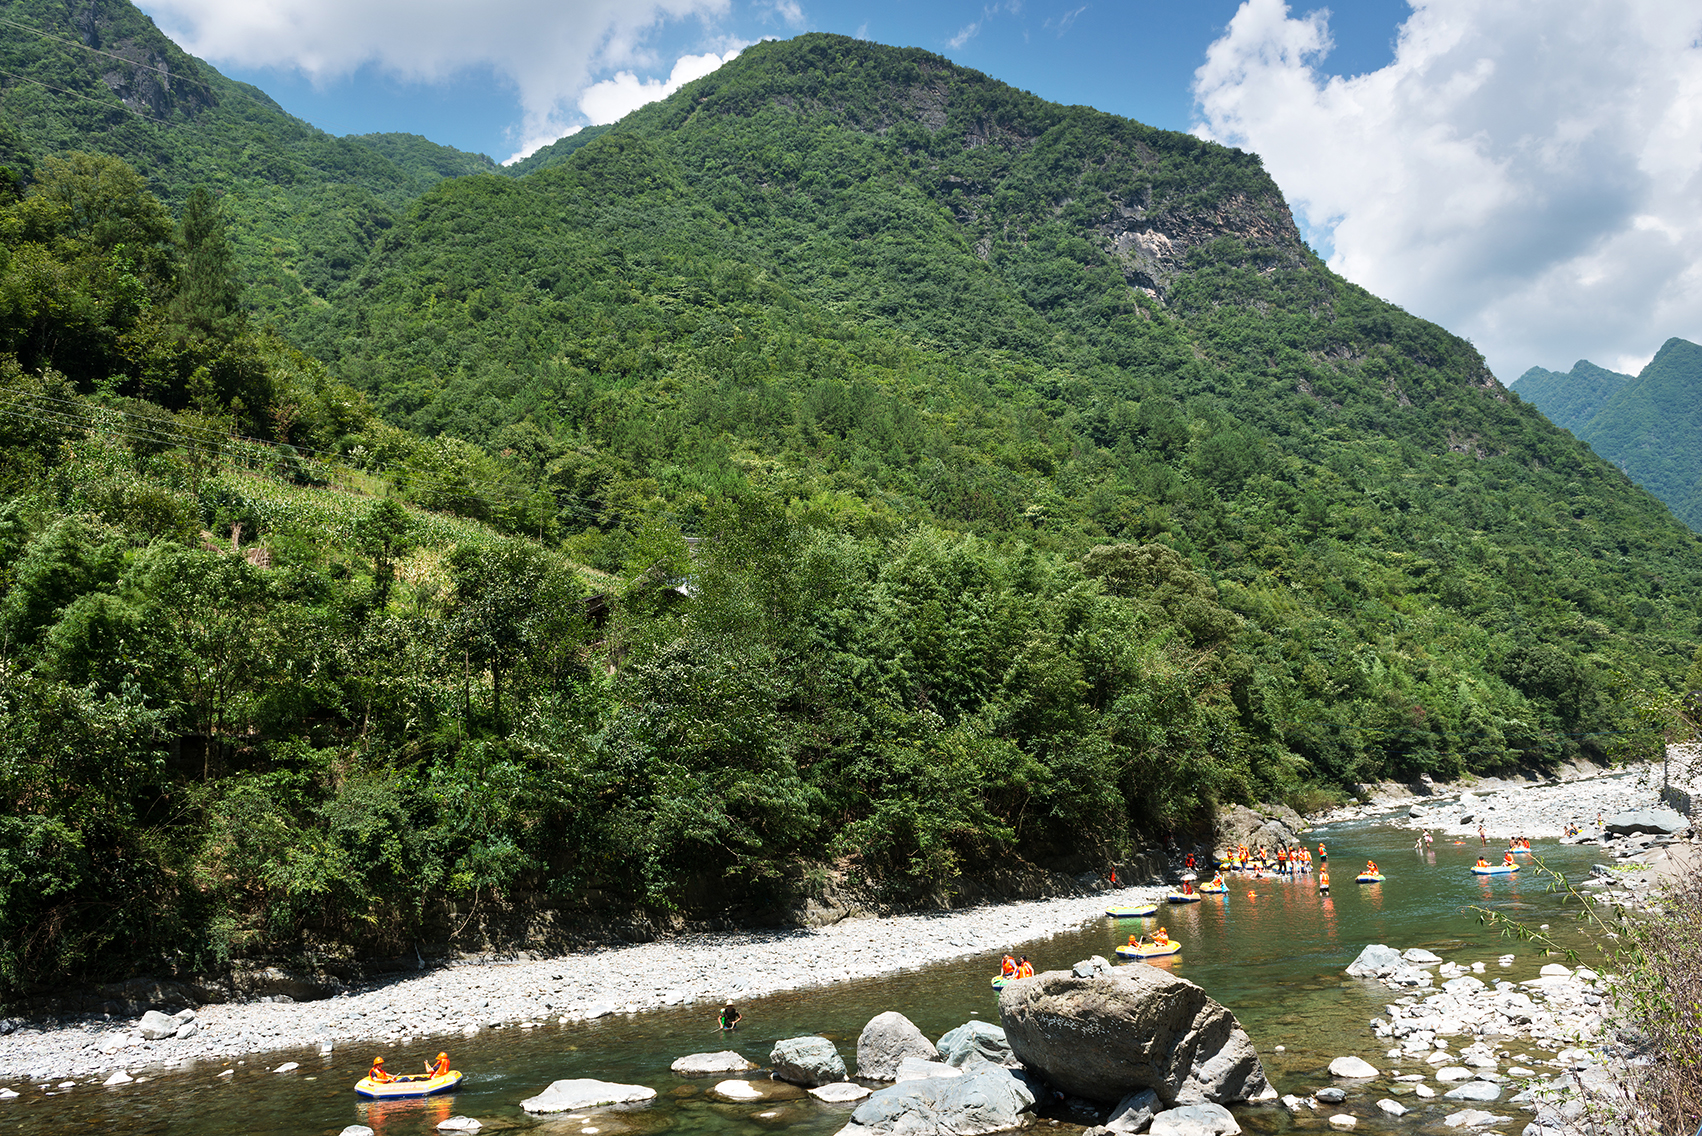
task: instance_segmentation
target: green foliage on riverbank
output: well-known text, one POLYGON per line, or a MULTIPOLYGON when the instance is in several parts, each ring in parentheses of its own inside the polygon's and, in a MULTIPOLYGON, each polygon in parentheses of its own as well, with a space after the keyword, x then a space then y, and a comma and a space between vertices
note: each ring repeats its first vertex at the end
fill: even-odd
MULTIPOLYGON (((1074 871, 1109 864, 1137 837, 1185 832, 1217 801, 1294 798, 1380 778, 1448 777, 1650 744, 1641 708, 1680 689, 1702 618, 1702 548, 1657 502, 1495 383, 1470 345, 1333 277, 1301 242, 1255 157, 1019 93, 925 53, 809 35, 751 48, 732 65, 512 178, 412 137, 334 140, 285 121, 190 59, 212 94, 147 104, 171 131, 111 109, 94 124, 15 85, 4 92, 19 188, 0 221, 0 849, 18 881, 0 895, 0 980, 9 986, 158 965, 204 968, 236 953, 324 957, 448 936, 440 904, 552 903, 579 914, 644 904, 702 915, 772 908, 830 860, 901 899, 1016 858, 1074 871), (215 194, 165 175, 213 139, 244 147, 242 161, 196 167, 215 194), (114 157, 64 154, 74 136, 147 166, 164 201, 114 157)), ((77 70, 72 48, 24 65, 77 70)))

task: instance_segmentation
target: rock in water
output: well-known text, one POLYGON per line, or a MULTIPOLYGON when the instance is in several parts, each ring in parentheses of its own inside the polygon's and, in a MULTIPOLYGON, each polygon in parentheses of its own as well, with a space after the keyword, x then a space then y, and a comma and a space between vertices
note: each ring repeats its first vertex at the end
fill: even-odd
POLYGON ((1378 1070, 1367 1062, 1355 1056, 1345 1056, 1334 1059, 1328 1067, 1332 1076, 1344 1078, 1369 1078, 1378 1076, 1378 1070))
POLYGON ((339 1132, 337 1136, 375 1136, 374 1129, 363 1125, 349 1125, 339 1132))
POLYGON ((481 1130, 483 1126, 477 1119, 464 1116, 456 1115, 436 1125, 436 1129, 441 1132, 456 1132, 475 1133, 481 1130))
POLYGON ((1151 1136, 1233 1136, 1243 1131, 1228 1110, 1219 1104, 1201 1103, 1183 1106, 1160 1113, 1153 1119, 1150 1131, 1151 1136))
POLYGON ((674 1073, 686 1076, 702 1076, 728 1073, 745 1072, 758 1067, 735 1051, 718 1051, 711 1053, 702 1053, 689 1055, 676 1059, 670 1067, 674 1073))
POLYGON ((1500 1086, 1490 1082, 1478 1080, 1464 1083, 1458 1087, 1443 1094, 1444 1099, 1479 1102, 1486 1102, 1498 1100, 1500 1095, 1500 1086))
POLYGON ((845 1103, 862 1100, 871 1094, 871 1090, 863 1086, 850 1082, 838 1082, 808 1089, 809 1095, 828 1103, 845 1103))
POLYGON ((552 1083, 539 1095, 520 1102, 520 1107, 527 1112, 540 1114, 562 1112, 605 1105, 644 1103, 656 1098, 656 1090, 643 1086, 618 1084, 592 1079, 561 1079, 552 1083))
POLYGON ((1122 1099, 1112 1110, 1105 1127, 1113 1132, 1123 1134, 1134 1134, 1144 1131, 1156 1115, 1163 1110, 1163 1104, 1152 1090, 1143 1090, 1122 1099))
POLYGON ((177 1031, 181 1023, 175 1018, 155 1010, 149 1010, 142 1017, 137 1027, 137 1031, 145 1040, 160 1040, 172 1037, 177 1031))
POLYGON ((896 1074, 892 1079, 900 1083, 933 1077, 953 1077, 962 1076, 964 1071, 958 1068, 939 1061, 930 1061, 913 1057, 907 1057, 900 1064, 896 1074))
POLYGON ((917 1058, 930 1062, 938 1062, 940 1055, 936 1048, 909 1019, 900 1013, 890 1011, 878 1015, 869 1021, 859 1036, 857 1047, 857 1075, 867 1080, 895 1081, 900 1063, 906 1058, 917 1058))
POLYGON ((1354 977, 1376 977, 1394 972, 1402 967, 1404 961, 1400 953, 1393 948, 1380 944, 1373 944, 1365 947, 1354 961, 1345 969, 1348 975, 1354 977))
POLYGON ((738 1100, 760 1100, 763 1096, 761 1089, 746 1080, 738 1079, 733 1079, 720 1082, 714 1086, 713 1092, 729 1099, 738 1100))
POLYGON ((964 1076, 913 1081, 877 1091, 858 1106, 840 1136, 974 1136, 1013 1129, 1024 1124, 1037 1099, 1035 1091, 1021 1072, 984 1068, 964 1076))
POLYGON ((973 1020, 948 1032, 940 1038, 936 1048, 944 1062, 962 1068, 983 1061, 996 1065, 1009 1066, 1016 1063, 1004 1030, 998 1026, 978 1020, 973 1020))
POLYGON ((1253 1046, 1233 1014, 1192 983, 1155 966, 1118 967, 1115 975, 1080 979, 1067 972, 1051 971, 1005 989, 999 998, 1002 1023, 1015 1058, 1036 1070, 1061 1091, 1107 1105, 1143 1089, 1152 1089, 1166 1105, 1275 1099, 1253 1046))
POLYGON ((122 1070, 116 1070, 102 1084, 106 1086, 113 1086, 132 1082, 134 1079, 122 1070))
POLYGON ((775 1078, 803 1086, 807 1088, 846 1080, 848 1073, 844 1063, 831 1041, 818 1035, 781 1040, 771 1050, 769 1061, 775 1078))

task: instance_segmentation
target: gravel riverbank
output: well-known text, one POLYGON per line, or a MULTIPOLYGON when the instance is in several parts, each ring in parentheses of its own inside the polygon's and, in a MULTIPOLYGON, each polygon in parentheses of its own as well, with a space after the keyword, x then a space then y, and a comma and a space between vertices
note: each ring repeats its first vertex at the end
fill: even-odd
POLYGON ((1135 887, 1075 896, 845 922, 815 929, 685 936, 660 942, 593 949, 556 959, 492 964, 464 963, 391 980, 321 1001, 211 1004, 178 1015, 188 1036, 147 1040, 138 1032, 139 1020, 93 1016, 24 1024, 0 1039, 0 1084, 14 1088, 123 1071, 129 1075, 197 1060, 225 1060, 281 1050, 472 1033, 697 1003, 737 1001, 864 976, 897 973, 977 953, 1011 950, 1100 918, 1109 903, 1135 903, 1160 898, 1165 888, 1135 887))

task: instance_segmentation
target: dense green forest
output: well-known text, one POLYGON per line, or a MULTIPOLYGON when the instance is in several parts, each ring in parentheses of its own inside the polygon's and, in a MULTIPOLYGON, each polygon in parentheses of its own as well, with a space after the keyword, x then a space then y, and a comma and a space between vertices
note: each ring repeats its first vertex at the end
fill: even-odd
POLYGON ((1651 749, 1702 635, 1702 544, 1657 501, 1493 379, 1471 345, 1334 277, 1306 247, 1257 157, 1093 111, 1052 105, 930 54, 818 34, 756 45, 719 71, 522 171, 402 136, 330 139, 177 51, 126 3, 14 0, 4 18, 49 34, 5 37, 0 257, 0 984, 8 991, 153 968, 204 969, 241 955, 313 961, 476 940, 480 923, 443 914, 548 904, 577 917, 641 908, 695 918, 773 911, 839 872, 904 903, 996 863, 1078 871, 1112 864, 1140 839, 1196 832, 1215 801, 1323 802, 1376 778, 1442 777, 1651 749))
POLYGON ((1668 505, 1681 520, 1702 532, 1702 460, 1693 443, 1702 427, 1702 347, 1677 337, 1669 339, 1635 378, 1604 370, 1582 359, 1568 374, 1531 369, 1517 383, 1520 392, 1558 423, 1572 430, 1595 450, 1668 505))

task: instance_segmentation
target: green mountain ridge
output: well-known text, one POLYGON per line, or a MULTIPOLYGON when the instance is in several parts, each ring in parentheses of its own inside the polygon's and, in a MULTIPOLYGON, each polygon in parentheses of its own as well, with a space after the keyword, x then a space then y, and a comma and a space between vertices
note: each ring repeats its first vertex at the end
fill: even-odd
MULTIPOLYGON (((947 895, 961 874, 1019 862, 1077 872, 1113 864, 1154 835, 1189 838, 1219 801, 1326 801, 1365 781, 1474 773, 1652 750, 1702 638, 1702 542, 1652 496, 1493 378, 1472 345, 1335 277, 1305 245, 1257 156, 1021 92, 931 53, 818 34, 754 45, 717 72, 517 171, 405 136, 334 140, 247 98, 195 61, 217 101, 160 104, 169 131, 101 97, 88 52, 40 41, 6 65, 112 103, 98 115, 11 84, 0 101, 30 173, 0 217, 0 849, 19 881, 0 897, 0 984, 210 964, 237 955, 320 959, 499 940, 503 930, 447 911, 722 920, 787 909, 832 871, 901 903, 947 895)), ((144 18, 122 4, 13 2, 10 11, 167 57, 144 18)))
POLYGON ((1692 528, 1702 532, 1702 457, 1697 456, 1691 443, 1702 428, 1702 347, 1677 337, 1669 339, 1635 378, 1608 372, 1581 359, 1569 374, 1531 371, 1519 380, 1518 391, 1665 503, 1692 528))

